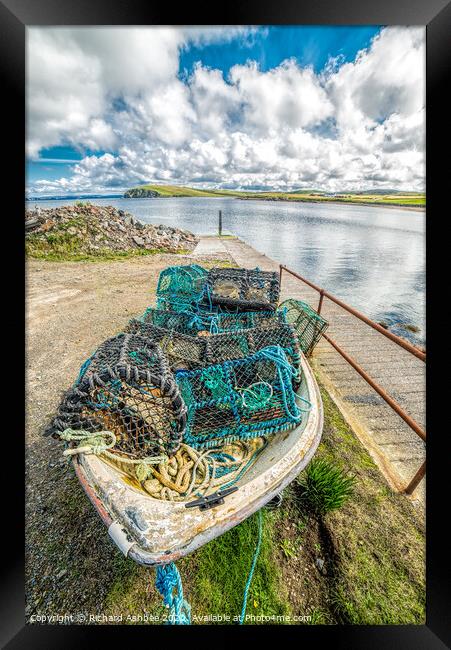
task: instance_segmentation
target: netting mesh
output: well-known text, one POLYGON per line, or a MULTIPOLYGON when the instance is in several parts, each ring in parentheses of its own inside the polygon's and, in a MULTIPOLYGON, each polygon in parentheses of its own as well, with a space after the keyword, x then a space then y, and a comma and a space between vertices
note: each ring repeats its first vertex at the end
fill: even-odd
POLYGON ((263 328, 270 327, 278 323, 287 323, 283 312, 267 310, 239 312, 219 312, 213 313, 200 310, 196 312, 179 312, 157 309, 150 306, 139 319, 144 323, 150 324, 170 330, 186 334, 209 333, 220 333, 258 327, 263 328))
POLYGON ((196 308, 197 304, 202 300, 204 293, 207 276, 208 272, 199 265, 193 264, 192 265, 168 267, 160 273, 156 294, 157 296, 157 307, 160 309, 166 309, 176 311, 184 311, 196 308))
POLYGON ((190 335, 168 329, 134 319, 132 319, 127 326, 127 331, 138 334, 153 342, 157 343, 167 358, 172 370, 181 369, 191 369, 201 367, 205 364, 207 356, 207 342, 206 338, 195 335, 190 335))
POLYGON ((284 314, 286 319, 294 328, 301 349, 306 355, 310 355, 320 338, 322 334, 328 327, 328 322, 313 310, 309 304, 303 301, 292 299, 288 299, 280 305, 278 309, 284 314))
POLYGON ((186 420, 186 409, 167 362, 158 345, 146 338, 132 334, 120 334, 103 343, 84 366, 76 383, 65 395, 49 433, 56 433, 68 429, 92 432, 109 431, 115 435, 115 443, 110 452, 129 459, 142 459, 152 456, 174 453, 180 445, 186 420))
POLYGON ((48 432, 65 440, 71 446, 65 453, 95 453, 135 479, 148 494, 158 499, 185 500, 234 483, 246 472, 267 444, 268 436, 296 426, 301 421, 304 399, 294 394, 301 382, 300 354, 310 352, 327 325, 305 302, 289 300, 276 310, 280 287, 278 274, 258 270, 215 268, 209 272, 196 264, 167 268, 160 274, 157 291, 157 308, 149 307, 139 319, 132 319, 123 333, 105 341, 82 366, 75 385, 65 395, 48 432))
POLYGON ((296 403, 292 383, 293 370, 285 354, 280 346, 269 346, 248 357, 213 365, 197 370, 176 372, 176 380, 187 409, 187 423, 184 436, 184 442, 195 448, 207 448, 218 443, 270 434, 295 426, 300 421, 301 412, 296 403))
POLYGON ((269 309, 275 309, 279 300, 280 286, 278 274, 274 272, 261 271, 257 268, 252 270, 237 268, 214 268, 209 271, 207 279, 207 293, 212 303, 227 306, 237 307, 248 310, 269 309))
POLYGON ((194 336, 168 330, 151 324, 132 319, 127 327, 127 331, 135 333, 147 338, 157 343, 167 357, 172 370, 183 369, 193 369, 229 360, 238 359, 249 356, 271 345, 279 345, 282 349, 296 372, 293 376, 293 384, 298 386, 300 379, 300 355, 299 348, 294 330, 291 325, 279 322, 275 319, 270 321, 271 325, 265 328, 257 327, 203 336, 194 336))
POLYGON ((220 313, 210 318, 210 331, 219 333, 224 332, 228 332, 257 327, 262 328, 272 327, 276 323, 285 323, 286 321, 283 313, 269 310, 262 310, 260 311, 250 311, 234 313, 220 313))
POLYGON ((193 315, 185 312, 178 312, 167 310, 162 310, 151 307, 148 307, 139 319, 143 323, 157 326, 165 329, 187 334, 190 334, 197 331, 195 324, 193 321, 193 315))

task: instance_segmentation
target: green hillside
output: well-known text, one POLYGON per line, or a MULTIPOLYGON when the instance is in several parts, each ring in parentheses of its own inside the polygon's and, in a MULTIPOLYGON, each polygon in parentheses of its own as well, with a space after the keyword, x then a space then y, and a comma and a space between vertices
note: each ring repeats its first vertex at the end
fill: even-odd
POLYGON ((381 190, 369 190, 352 193, 341 193, 331 194, 312 189, 304 190, 296 190, 289 192, 258 192, 231 190, 209 189, 199 189, 188 187, 172 185, 148 184, 127 190, 124 195, 125 198, 194 197, 214 197, 223 196, 251 200, 292 201, 346 203, 357 203, 374 205, 378 204, 398 206, 424 207, 426 202, 425 194, 412 192, 399 192, 391 190, 384 194, 381 190))

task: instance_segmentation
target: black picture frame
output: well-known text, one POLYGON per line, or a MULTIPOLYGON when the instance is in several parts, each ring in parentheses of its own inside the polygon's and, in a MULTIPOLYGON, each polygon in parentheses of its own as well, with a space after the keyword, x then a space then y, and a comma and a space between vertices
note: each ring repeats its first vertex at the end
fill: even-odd
MULTIPOLYGON (((253 24, 422 25, 427 26, 427 240, 429 249, 434 239, 435 251, 427 254, 427 321, 428 325, 427 424, 431 436, 428 448, 427 502, 427 622, 425 626, 278 626, 272 629, 280 643, 295 641, 298 645, 331 643, 334 648, 396 649, 441 648, 451 647, 449 583, 445 580, 449 554, 449 542, 443 525, 447 514, 446 463, 449 456, 449 427, 445 410, 449 400, 446 381, 437 379, 440 367, 448 367, 445 355, 448 316, 442 317, 447 307, 447 298, 440 295, 434 309, 432 301, 440 276, 446 280, 449 239, 439 236, 447 213, 441 211, 441 203, 446 206, 446 194, 449 184, 449 170, 439 154, 449 151, 448 104, 444 97, 449 84, 449 45, 451 30, 451 4, 445 0, 380 0, 373 2, 358 0, 327 0, 304 2, 281 0, 277 3, 250 1, 213 7, 209 4, 171 6, 134 0, 0 0, 0 65, 2 69, 3 137, 6 184, 3 219, 10 231, 3 237, 4 251, 12 251, 12 263, 3 277, 3 297, 7 342, 2 366, 9 414, 23 412, 24 395, 17 387, 22 386, 25 358, 19 351, 24 349, 23 329, 24 279, 23 233, 20 213, 23 208, 25 177, 22 143, 25 120, 24 92, 25 80, 25 26, 34 25, 156 25, 164 24, 213 25, 253 24)), ((105 642, 104 635, 111 632, 116 643, 137 644, 136 635, 144 633, 148 643, 163 643, 193 642, 194 635, 212 633, 215 645, 229 643, 235 635, 257 643, 269 633, 268 627, 174 628, 143 628, 91 626, 41 626, 24 624, 24 553, 23 520, 24 486, 19 460, 23 459, 24 445, 19 416, 3 418, 4 434, 10 429, 6 448, 9 458, 17 457, 17 468, 10 462, 1 505, 4 550, 2 563, 0 637, 2 648, 65 648, 87 646, 105 642)))

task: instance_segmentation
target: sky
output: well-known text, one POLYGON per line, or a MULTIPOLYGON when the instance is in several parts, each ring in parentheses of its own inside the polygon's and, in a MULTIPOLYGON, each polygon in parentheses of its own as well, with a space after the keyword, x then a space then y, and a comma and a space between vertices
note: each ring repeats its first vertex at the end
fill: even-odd
POLYGON ((286 191, 312 188, 330 192, 387 189, 425 191, 425 31, 424 27, 247 26, 235 27, 27 27, 27 138, 27 195, 34 196, 77 194, 119 194, 131 187, 148 183, 176 184, 199 187, 286 191))

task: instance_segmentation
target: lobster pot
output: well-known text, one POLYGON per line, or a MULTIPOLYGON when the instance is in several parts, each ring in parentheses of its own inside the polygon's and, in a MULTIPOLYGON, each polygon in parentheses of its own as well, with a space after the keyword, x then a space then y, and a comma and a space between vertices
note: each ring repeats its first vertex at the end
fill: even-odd
POLYGON ((272 327, 263 328, 256 327, 238 331, 213 334, 206 338, 206 357, 208 365, 250 356, 270 346, 279 346, 283 351, 291 367, 292 382, 294 387, 299 386, 301 380, 300 367, 300 350, 294 330, 290 325, 282 323, 273 323, 272 327))
MULTIPOLYGON (((188 313, 157 309, 150 306, 139 319, 139 321, 146 325, 151 325, 184 334, 198 333, 197 322, 193 317, 193 315, 188 313)), ((134 320, 129 322, 131 323, 135 321, 134 320)))
POLYGON ((286 319, 293 327, 297 336, 300 348, 306 355, 310 355, 320 338, 322 334, 328 327, 328 322, 315 311, 311 307, 308 303, 298 300, 292 299, 288 299, 280 305, 278 309, 284 314, 286 319))
POLYGON ((229 332, 257 327, 261 328, 265 328, 286 322, 283 312, 275 312, 271 310, 262 310, 260 311, 254 311, 231 313, 220 313, 210 318, 210 331, 213 333, 229 332))
POLYGON ((64 397, 51 427, 47 432, 57 436, 67 429, 96 433, 107 431, 114 433, 114 443, 107 453, 124 462, 152 462, 152 458, 173 454, 179 448, 186 422, 186 409, 172 373, 164 356, 157 344, 146 338, 128 333, 123 333, 105 341, 83 366, 77 381, 64 397))
POLYGON ((160 273, 156 291, 157 301, 157 308, 160 309, 176 311, 189 311, 196 307, 201 300, 204 294, 205 284, 208 272, 197 264, 168 267, 160 273))
POLYGON ((214 313, 204 311, 200 309, 195 313, 189 312, 179 312, 157 309, 150 306, 139 319, 142 323, 153 325, 185 334, 212 333, 221 333, 257 327, 264 328, 286 322, 283 312, 266 310, 245 312, 227 313, 218 312, 214 313))
POLYGON ((300 422, 302 413, 295 400, 295 394, 292 387, 292 368, 280 346, 269 346, 248 357, 209 366, 202 369, 189 371, 182 370, 175 373, 177 383, 187 408, 187 422, 183 442, 195 448, 212 448, 220 442, 224 444, 238 439, 243 440, 269 435, 294 427, 300 422))
POLYGON ((257 269, 250 270, 241 268, 212 268, 208 274, 207 283, 207 294, 212 304, 237 308, 242 311, 249 310, 275 310, 279 299, 280 287, 278 274, 274 272, 268 272, 257 269))
POLYGON ((158 327, 135 320, 131 320, 128 326, 127 331, 143 336, 158 344, 168 360, 172 370, 185 369, 193 369, 249 356, 271 345, 280 345, 293 369, 293 385, 298 386, 300 382, 300 352, 295 333, 291 325, 274 322, 271 328, 263 328, 257 327, 244 330, 199 336, 188 335, 158 327))
POLYGON ((206 365, 207 351, 207 339, 196 335, 190 335, 175 331, 170 330, 137 320, 131 320, 127 327, 127 331, 133 333, 138 334, 150 341, 157 343, 167 359, 172 370, 181 369, 193 369, 206 365))

